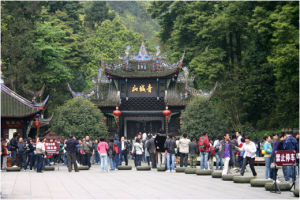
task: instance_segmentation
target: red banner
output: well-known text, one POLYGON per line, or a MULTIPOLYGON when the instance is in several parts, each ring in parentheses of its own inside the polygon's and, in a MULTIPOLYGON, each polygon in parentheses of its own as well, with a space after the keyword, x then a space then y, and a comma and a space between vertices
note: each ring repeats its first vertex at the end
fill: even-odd
POLYGON ((275 151, 275 164, 278 166, 293 166, 295 165, 296 157, 296 152, 293 150, 277 150, 279 151, 275 151))
POLYGON ((47 142, 45 143, 46 151, 48 154, 58 154, 59 150, 59 146, 57 142, 47 142))

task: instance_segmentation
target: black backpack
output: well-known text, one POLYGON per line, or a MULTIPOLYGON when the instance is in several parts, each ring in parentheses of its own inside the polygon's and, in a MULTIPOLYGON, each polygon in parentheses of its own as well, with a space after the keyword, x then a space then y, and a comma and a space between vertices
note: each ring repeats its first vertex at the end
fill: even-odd
POLYGON ((7 143, 7 147, 8 151, 16 151, 17 149, 16 139, 14 138, 13 138, 7 143))
POLYGON ((11 142, 9 141, 7 144, 7 150, 10 151, 12 150, 11 142))

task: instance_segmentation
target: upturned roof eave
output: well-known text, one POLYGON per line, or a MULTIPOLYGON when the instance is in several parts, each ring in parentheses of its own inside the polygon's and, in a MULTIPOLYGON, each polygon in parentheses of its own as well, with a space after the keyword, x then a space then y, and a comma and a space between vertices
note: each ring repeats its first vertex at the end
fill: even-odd
POLYGON ((18 94, 3 84, 1 84, 1 93, 2 93, 6 94, 9 98, 13 98, 14 99, 18 102, 20 102, 22 106, 27 108, 29 110, 24 113, 20 114, 6 115, 1 112, 1 119, 8 118, 28 118, 32 117, 37 113, 44 109, 45 106, 48 101, 49 97, 49 94, 47 97, 42 103, 37 103, 35 104, 18 94))

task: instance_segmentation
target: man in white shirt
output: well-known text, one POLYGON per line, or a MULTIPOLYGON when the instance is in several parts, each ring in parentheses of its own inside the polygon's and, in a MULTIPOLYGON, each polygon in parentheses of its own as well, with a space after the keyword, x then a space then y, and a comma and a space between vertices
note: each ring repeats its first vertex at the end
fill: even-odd
POLYGON ((247 135, 245 138, 245 143, 242 148, 235 147, 240 151, 245 151, 244 156, 243 165, 240 173, 243 177, 245 170, 246 166, 249 162, 250 168, 254 177, 258 176, 257 175, 257 174, 254 167, 254 162, 256 154, 256 150, 257 151, 255 143, 251 141, 249 137, 247 135))
POLYGON ((147 132, 143 133, 142 138, 143 142, 146 141, 147 137, 147 133, 145 133, 147 132))
POLYGON ((236 131, 236 134, 238 145, 242 144, 241 143, 241 138, 242 140, 241 132, 240 131, 236 131))
POLYGON ((36 150, 37 166, 37 173, 42 173, 43 164, 44 160, 45 148, 45 138, 42 137, 37 139, 36 150))
POLYGON ((187 139, 187 135, 188 134, 184 133, 182 138, 178 141, 177 147, 179 148, 180 156, 180 167, 183 167, 183 164, 186 168, 188 164, 188 159, 189 147, 190 139, 187 139))

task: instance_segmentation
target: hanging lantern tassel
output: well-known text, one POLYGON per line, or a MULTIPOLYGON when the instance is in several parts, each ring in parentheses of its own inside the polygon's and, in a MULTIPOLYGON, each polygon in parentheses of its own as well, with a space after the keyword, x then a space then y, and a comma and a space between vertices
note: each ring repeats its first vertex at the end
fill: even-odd
POLYGON ((168 124, 168 121, 169 117, 167 116, 165 116, 165 123, 168 124))
POLYGON ((116 121, 117 127, 119 123, 119 118, 120 117, 116 116, 115 115, 116 121))
POLYGON ((38 127, 39 125, 39 121, 37 119, 35 122, 35 127, 38 127))

